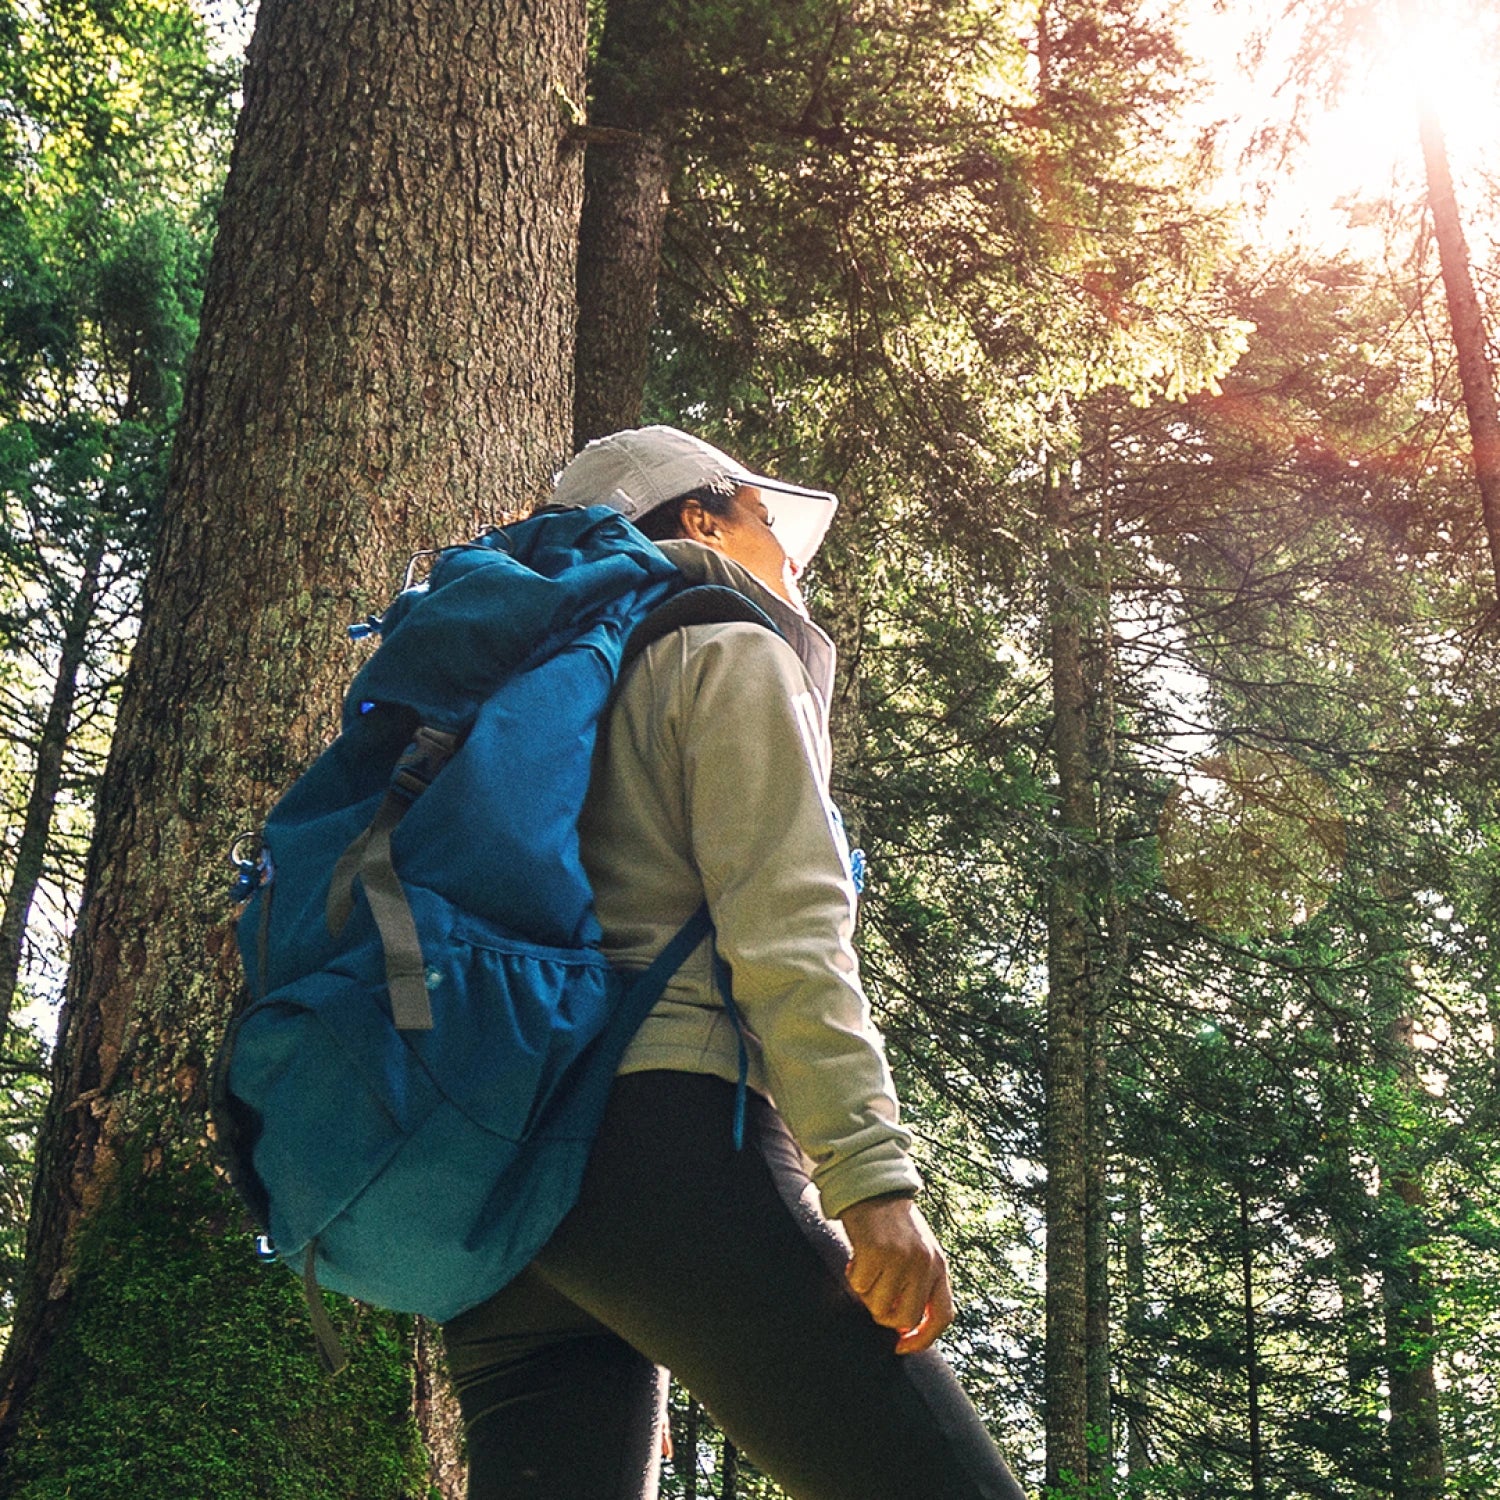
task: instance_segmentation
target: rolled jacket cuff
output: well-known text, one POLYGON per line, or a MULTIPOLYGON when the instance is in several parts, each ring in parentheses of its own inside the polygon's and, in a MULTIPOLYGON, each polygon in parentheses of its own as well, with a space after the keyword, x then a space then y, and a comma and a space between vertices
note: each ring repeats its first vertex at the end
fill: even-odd
POLYGON ((898 1148, 894 1148, 872 1160, 866 1158, 873 1153, 865 1153, 815 1173, 814 1178, 820 1194, 825 1218, 837 1218, 849 1207, 858 1202, 889 1195, 917 1196, 922 1186, 922 1179, 908 1156, 898 1148))

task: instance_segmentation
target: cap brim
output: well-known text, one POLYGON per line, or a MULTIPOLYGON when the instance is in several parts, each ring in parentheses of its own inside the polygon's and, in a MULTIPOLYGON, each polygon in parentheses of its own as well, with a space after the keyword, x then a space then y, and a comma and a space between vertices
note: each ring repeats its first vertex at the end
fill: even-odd
POLYGON ((746 471, 737 471, 733 477, 739 482, 763 490, 767 507, 773 515, 775 536, 800 570, 808 565, 820 547, 832 522, 838 504, 837 497, 829 492, 809 489, 746 471))

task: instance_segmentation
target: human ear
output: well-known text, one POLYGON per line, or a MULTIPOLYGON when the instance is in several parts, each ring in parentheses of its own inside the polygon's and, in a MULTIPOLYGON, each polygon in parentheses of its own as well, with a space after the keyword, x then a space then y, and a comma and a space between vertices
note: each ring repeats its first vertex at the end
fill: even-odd
POLYGON ((683 504, 680 514, 680 527, 684 537, 715 548, 721 547, 721 530, 717 518, 695 499, 690 499, 683 504))

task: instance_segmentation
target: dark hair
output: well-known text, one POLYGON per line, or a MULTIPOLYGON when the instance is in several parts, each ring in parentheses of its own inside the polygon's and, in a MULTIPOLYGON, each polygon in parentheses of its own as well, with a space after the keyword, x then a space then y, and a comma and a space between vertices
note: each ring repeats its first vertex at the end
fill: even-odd
POLYGON ((682 510, 689 501, 697 501, 709 514, 722 517, 731 514, 739 486, 733 479, 724 478, 685 493, 661 504, 634 520, 634 525, 650 540, 659 541, 683 537, 682 510))

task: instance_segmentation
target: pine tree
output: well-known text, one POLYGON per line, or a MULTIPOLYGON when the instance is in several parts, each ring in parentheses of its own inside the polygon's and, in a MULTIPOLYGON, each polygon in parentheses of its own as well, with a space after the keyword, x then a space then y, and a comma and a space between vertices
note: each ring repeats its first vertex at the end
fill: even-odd
POLYGON ((566 4, 437 16, 394 1, 362 6, 268 0, 259 15, 245 75, 245 100, 168 485, 161 534, 104 786, 59 1044, 57 1085, 41 1140, 25 1284, 5 1368, 5 1486, 16 1496, 73 1483, 100 1495, 407 1494, 426 1467, 410 1418, 409 1336, 400 1320, 363 1318, 353 1381, 328 1397, 313 1374, 288 1278, 268 1279, 248 1254, 239 1214, 209 1168, 203 1118, 207 1064, 239 984, 223 894, 224 851, 327 739, 357 648, 338 644, 345 624, 384 600, 407 554, 534 500, 567 450, 580 163, 563 100, 582 95, 583 7, 566 4))

